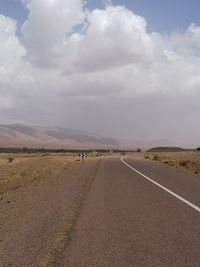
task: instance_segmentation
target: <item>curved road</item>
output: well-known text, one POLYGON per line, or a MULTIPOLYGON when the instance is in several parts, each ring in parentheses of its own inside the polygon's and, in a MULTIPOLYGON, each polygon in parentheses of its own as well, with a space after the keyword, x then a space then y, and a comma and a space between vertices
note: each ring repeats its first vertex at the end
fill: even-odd
MULTIPOLYGON (((36 250, 32 252, 24 250, 24 255, 31 255, 32 262, 29 256, 24 257, 21 251, 21 257, 27 258, 25 262, 21 259, 22 266, 88 266, 105 267, 112 266, 116 267, 121 266, 200 266, 200 214, 198 210, 200 206, 200 176, 169 167, 163 166, 130 156, 123 159, 126 163, 143 174, 138 173, 123 163, 119 157, 107 157, 102 159, 99 166, 87 162, 82 168, 81 173, 86 169, 85 174, 95 170, 92 180, 79 201, 78 208, 71 214, 67 208, 67 216, 72 215, 71 227, 63 227, 64 237, 57 240, 48 253, 41 254, 40 260, 34 261, 37 257, 36 250), (162 186, 182 198, 180 199, 166 191, 162 186), (182 199, 192 203, 193 207, 182 201, 182 199), (154 184, 143 176, 153 179, 154 184)), ((19 258, 15 257, 10 261, 10 265, 6 265, 6 251, 4 257, 4 266, 19 266, 19 258)), ((63 210, 63 215, 59 214, 60 218, 65 215, 63 210)), ((52 227, 55 231, 56 226, 52 227)))

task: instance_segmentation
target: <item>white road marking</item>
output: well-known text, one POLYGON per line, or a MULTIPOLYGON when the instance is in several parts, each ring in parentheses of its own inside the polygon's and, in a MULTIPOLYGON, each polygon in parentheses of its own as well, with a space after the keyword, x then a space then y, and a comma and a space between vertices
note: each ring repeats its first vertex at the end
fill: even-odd
POLYGON ((122 157, 121 160, 125 165, 143 177, 157 186, 167 192, 173 196, 186 204, 197 211, 200 212, 200 207, 199 207, 182 197, 165 187, 148 177, 130 165, 124 161, 124 157, 122 157))

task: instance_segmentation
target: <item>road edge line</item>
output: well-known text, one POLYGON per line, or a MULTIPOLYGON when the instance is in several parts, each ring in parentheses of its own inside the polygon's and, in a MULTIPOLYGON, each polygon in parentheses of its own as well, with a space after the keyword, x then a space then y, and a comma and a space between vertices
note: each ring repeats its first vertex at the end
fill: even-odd
POLYGON ((124 163, 124 164, 135 172, 142 176, 144 178, 152 183, 165 191, 169 194, 173 196, 181 201, 192 208, 200 213, 200 207, 199 207, 186 199, 182 197, 165 187, 155 181, 142 173, 124 161, 124 157, 121 157, 121 162, 124 163))

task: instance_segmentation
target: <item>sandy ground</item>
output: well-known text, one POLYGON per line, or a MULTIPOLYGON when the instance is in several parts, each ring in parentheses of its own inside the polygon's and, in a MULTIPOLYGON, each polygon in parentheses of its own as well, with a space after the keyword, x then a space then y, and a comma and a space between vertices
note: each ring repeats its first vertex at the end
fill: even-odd
POLYGON ((3 188, 7 190, 0 202, 0 266, 47 266, 49 261, 56 251, 59 251, 66 240, 75 220, 78 215, 81 204, 94 180, 95 174, 101 159, 90 159, 86 160, 85 164, 81 164, 76 157, 56 156, 49 156, 45 157, 38 157, 22 159, 9 166, 3 166, 6 175, 6 169, 10 171, 9 174, 16 170, 19 176, 11 176, 11 182, 7 179, 2 180, 3 188), (15 184, 20 185, 16 188, 9 191, 8 189, 15 184), (27 173, 21 178, 21 167, 27 173), (5 187, 7 180, 9 187, 5 187))
POLYGON ((66 170, 68 168, 73 168, 78 162, 78 155, 63 154, 59 155, 51 154, 14 154, 9 157, 13 157, 13 162, 9 163, 8 161, 9 155, 7 154, 0 154, 0 193, 1 199, 3 195, 11 190, 14 190, 20 187, 25 185, 34 180, 44 179, 51 175, 55 175, 62 170, 66 170))
POLYGON ((185 169, 186 170, 191 171, 196 174, 200 174, 200 152, 196 151, 191 151, 186 152, 160 152, 162 153, 152 152, 144 153, 144 158, 148 160, 152 160, 152 161, 164 164, 172 167, 185 169))

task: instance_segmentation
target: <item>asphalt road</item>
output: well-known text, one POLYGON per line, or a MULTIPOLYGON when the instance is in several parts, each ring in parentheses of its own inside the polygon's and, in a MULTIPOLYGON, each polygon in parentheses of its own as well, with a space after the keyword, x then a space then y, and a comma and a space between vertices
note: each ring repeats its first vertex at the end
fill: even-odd
MULTIPOLYGON (((5 242, 1 237, 1 244, 4 252, 0 254, 0 260, 1 266, 74 266, 98 267, 123 266, 200 266, 200 212, 147 179, 124 164, 119 157, 107 157, 100 161, 87 163, 79 169, 80 179, 73 186, 69 184, 63 187, 61 180, 59 193, 54 201, 48 198, 49 203, 44 205, 40 202, 40 211, 37 215, 39 225, 33 229, 31 233, 27 233, 24 228, 26 226, 28 231, 34 219, 34 212, 29 212, 30 220, 26 219, 26 224, 21 226, 22 233, 27 236, 20 237, 20 226, 17 224, 17 231, 13 238, 8 231, 4 233, 5 242), (19 247, 11 243, 12 237, 19 246, 19 240, 23 242, 19 247), (59 204, 61 194, 61 199, 65 198, 65 204, 59 204), (41 215, 48 207, 49 214, 41 215), (68 202, 74 203, 73 199, 77 199, 75 203, 68 206, 68 202), (54 213, 51 212, 51 204, 54 208, 54 213), (66 198, 66 191, 70 196, 66 198), (75 192, 79 191, 78 198, 75 192), (87 180, 89 173, 91 178, 87 180), (51 215, 56 212, 56 216, 51 215), (55 232, 60 233, 55 236, 55 232)), ((132 157, 125 157, 124 161, 137 170, 160 185, 191 203, 196 207, 200 207, 200 176, 169 167, 156 164, 132 157)), ((7 230, 12 228, 11 223, 7 230)), ((57 185, 53 184, 56 189, 57 185)))

